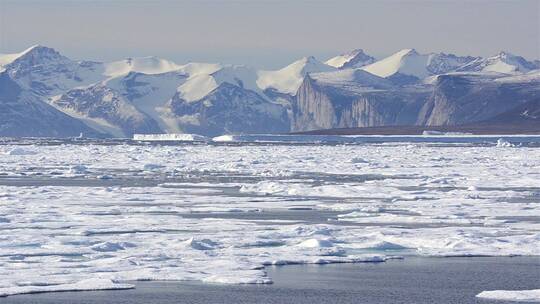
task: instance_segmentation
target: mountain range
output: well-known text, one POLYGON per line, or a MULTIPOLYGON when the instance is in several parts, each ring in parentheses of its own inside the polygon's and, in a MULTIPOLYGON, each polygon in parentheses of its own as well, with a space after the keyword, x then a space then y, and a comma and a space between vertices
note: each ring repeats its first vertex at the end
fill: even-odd
POLYGON ((78 135, 108 137, 130 137, 136 133, 193 133, 211 136, 235 133, 286 133, 321 129, 408 125, 425 126, 447 126, 489 121, 515 121, 521 119, 540 124, 540 62, 503 52, 487 58, 439 53, 421 54, 413 49, 405 49, 379 60, 359 49, 329 59, 323 62, 311 56, 302 58, 279 70, 258 70, 249 66, 206 63, 190 63, 181 65, 171 61, 154 57, 132 58, 111 62, 77 61, 66 57, 50 47, 34 46, 22 52, 13 54, 0 54, 0 136, 43 136, 66 137, 78 135))

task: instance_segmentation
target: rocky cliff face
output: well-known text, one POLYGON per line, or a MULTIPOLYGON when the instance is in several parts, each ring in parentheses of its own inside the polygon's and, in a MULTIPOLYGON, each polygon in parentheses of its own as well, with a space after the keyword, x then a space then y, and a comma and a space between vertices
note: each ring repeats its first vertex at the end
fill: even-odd
POLYGON ((439 75, 433 88, 433 92, 426 102, 419 114, 417 124, 434 126, 455 125, 483 121, 515 108, 524 103, 540 98, 540 80, 533 77, 527 80, 516 82, 493 76, 488 77, 481 75, 439 75))
MULTIPOLYGON (((292 131, 306 131, 319 129, 340 128, 348 128, 393 125, 409 125, 414 123, 427 95, 424 90, 412 91, 405 89, 399 90, 374 88, 372 84, 366 85, 365 81, 344 85, 319 81, 310 77, 306 77, 298 92, 293 108, 293 114, 292 131)), ((384 82, 386 88, 389 83, 384 82)))
POLYGON ((299 90, 292 108, 293 112, 292 131, 305 131, 334 128, 349 128, 400 125, 424 125, 433 126, 456 125, 484 121, 514 108, 524 103, 540 98, 540 77, 536 74, 514 77, 495 75, 471 74, 451 74, 441 75, 432 83, 419 83, 403 85, 391 81, 391 86, 387 82, 377 88, 377 83, 366 83, 365 79, 352 79, 348 82, 343 80, 329 82, 330 77, 316 73, 312 77, 306 77, 299 90))

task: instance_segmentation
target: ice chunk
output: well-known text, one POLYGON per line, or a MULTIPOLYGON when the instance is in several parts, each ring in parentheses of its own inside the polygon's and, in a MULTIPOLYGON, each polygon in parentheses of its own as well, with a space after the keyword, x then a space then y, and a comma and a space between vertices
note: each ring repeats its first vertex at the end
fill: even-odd
POLYGON ((446 132, 431 130, 425 130, 421 133, 426 136, 433 135, 448 136, 455 135, 473 135, 472 133, 460 132, 446 132))
POLYGON ((90 247, 95 251, 104 252, 112 252, 125 249, 128 248, 136 247, 136 245, 132 243, 126 242, 105 242, 97 244, 96 244, 90 247))
POLYGON ((219 244, 208 239, 195 240, 193 237, 183 242, 186 246, 187 245, 192 248, 198 250, 211 250, 215 249, 218 245, 219 244))
POLYGON ((81 291, 104 290, 134 289, 134 285, 128 284, 122 284, 109 279, 100 279, 89 279, 81 280, 76 282, 60 284, 35 283, 33 284, 22 284, 8 287, 0 286, 0 297, 2 297, 19 294, 38 293, 62 291, 81 291))
POLYGON ((133 140, 142 141, 176 141, 197 142, 201 142, 208 141, 208 138, 200 135, 194 134, 133 134, 133 140))
POLYGON ((312 238, 304 241, 299 244, 298 245, 298 246, 308 248, 324 248, 333 247, 334 245, 331 241, 322 239, 316 239, 312 238))
POLYGON ((497 147, 514 147, 515 145, 502 138, 499 138, 497 141, 497 147))
POLYGON ((355 157, 351 159, 350 162, 353 163, 369 163, 368 161, 362 158, 359 157, 355 157))
POLYGON ((161 169, 165 167, 165 166, 157 164, 147 163, 149 164, 145 164, 143 168, 144 171, 153 171, 161 169))
POLYGON ((502 290, 484 291, 475 296, 477 297, 487 299, 500 300, 521 302, 540 302, 540 289, 536 289, 534 290, 502 290))
POLYGON ((8 155, 34 155, 38 154, 38 152, 30 149, 18 147, 16 147, 5 153, 8 155))
POLYGON ((87 173, 87 167, 83 165, 75 165, 70 168, 70 173, 75 174, 82 174, 87 173))
POLYGON ((389 250, 389 251, 394 250, 401 250, 406 249, 408 248, 391 242, 383 241, 382 242, 376 243, 369 247, 369 249, 380 250, 384 251, 389 250))

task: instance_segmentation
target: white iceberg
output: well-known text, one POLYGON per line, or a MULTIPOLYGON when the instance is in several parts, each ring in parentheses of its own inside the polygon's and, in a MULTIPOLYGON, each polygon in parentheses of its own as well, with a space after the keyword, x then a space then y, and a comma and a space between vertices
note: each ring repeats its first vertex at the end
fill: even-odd
POLYGON ((140 141, 169 141, 190 142, 204 142, 208 141, 208 138, 204 136, 195 134, 133 134, 133 140, 140 141))
POLYGON ((509 301, 524 302, 540 302, 540 289, 536 289, 532 290, 500 290, 484 291, 475 296, 477 297, 488 299, 509 301))

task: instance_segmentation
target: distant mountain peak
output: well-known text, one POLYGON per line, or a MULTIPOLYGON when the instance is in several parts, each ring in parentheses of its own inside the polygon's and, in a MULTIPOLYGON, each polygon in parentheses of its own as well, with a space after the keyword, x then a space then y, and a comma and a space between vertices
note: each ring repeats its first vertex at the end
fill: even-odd
POLYGON ((531 62, 520 56, 515 55, 505 51, 501 51, 493 56, 485 58, 479 58, 471 63, 460 68, 460 71, 473 72, 491 72, 507 74, 524 73, 540 68, 535 62, 531 62))
POLYGON ((146 74, 159 74, 178 70, 182 67, 171 61, 163 59, 153 56, 148 56, 146 57, 138 57, 136 58, 130 57, 123 60, 112 62, 105 64, 105 75, 114 77, 127 74, 130 72, 138 72, 146 74))
POLYGON ((426 77, 429 74, 426 68, 426 63, 428 59, 428 55, 421 55, 414 49, 403 49, 385 58, 363 68, 365 71, 381 77, 388 77, 398 73, 414 76, 420 78, 426 77))
POLYGON ((68 58, 62 55, 57 51, 55 49, 40 45, 34 45, 19 53, 11 54, 5 56, 9 58, 8 60, 4 60, 3 65, 23 65, 27 66, 40 65, 47 64, 51 62, 63 62, 69 60, 68 58))
POLYGON ((515 57, 517 56, 507 51, 503 51, 505 50, 501 51, 496 55, 494 57, 506 58, 511 57, 515 57))
POLYGON ((389 77, 398 73, 402 75, 413 76, 421 79, 433 75, 443 74, 454 71, 463 66, 477 59, 476 57, 466 56, 458 56, 451 54, 440 53, 420 54, 414 49, 411 48, 407 49, 403 49, 383 59, 365 67, 363 69, 371 73, 381 77, 389 77))
POLYGON ((277 71, 259 71, 258 75, 257 84, 261 89, 273 88, 280 92, 288 94, 294 95, 301 84, 305 76, 309 73, 322 72, 335 70, 335 68, 324 63, 312 56, 308 56, 300 59, 277 71))
POLYGON ((331 58, 325 62, 326 64, 340 69, 349 68, 356 68, 364 66, 372 63, 376 60, 371 56, 367 55, 364 50, 359 48, 360 49, 355 49, 348 53, 342 54, 335 57, 331 58))

